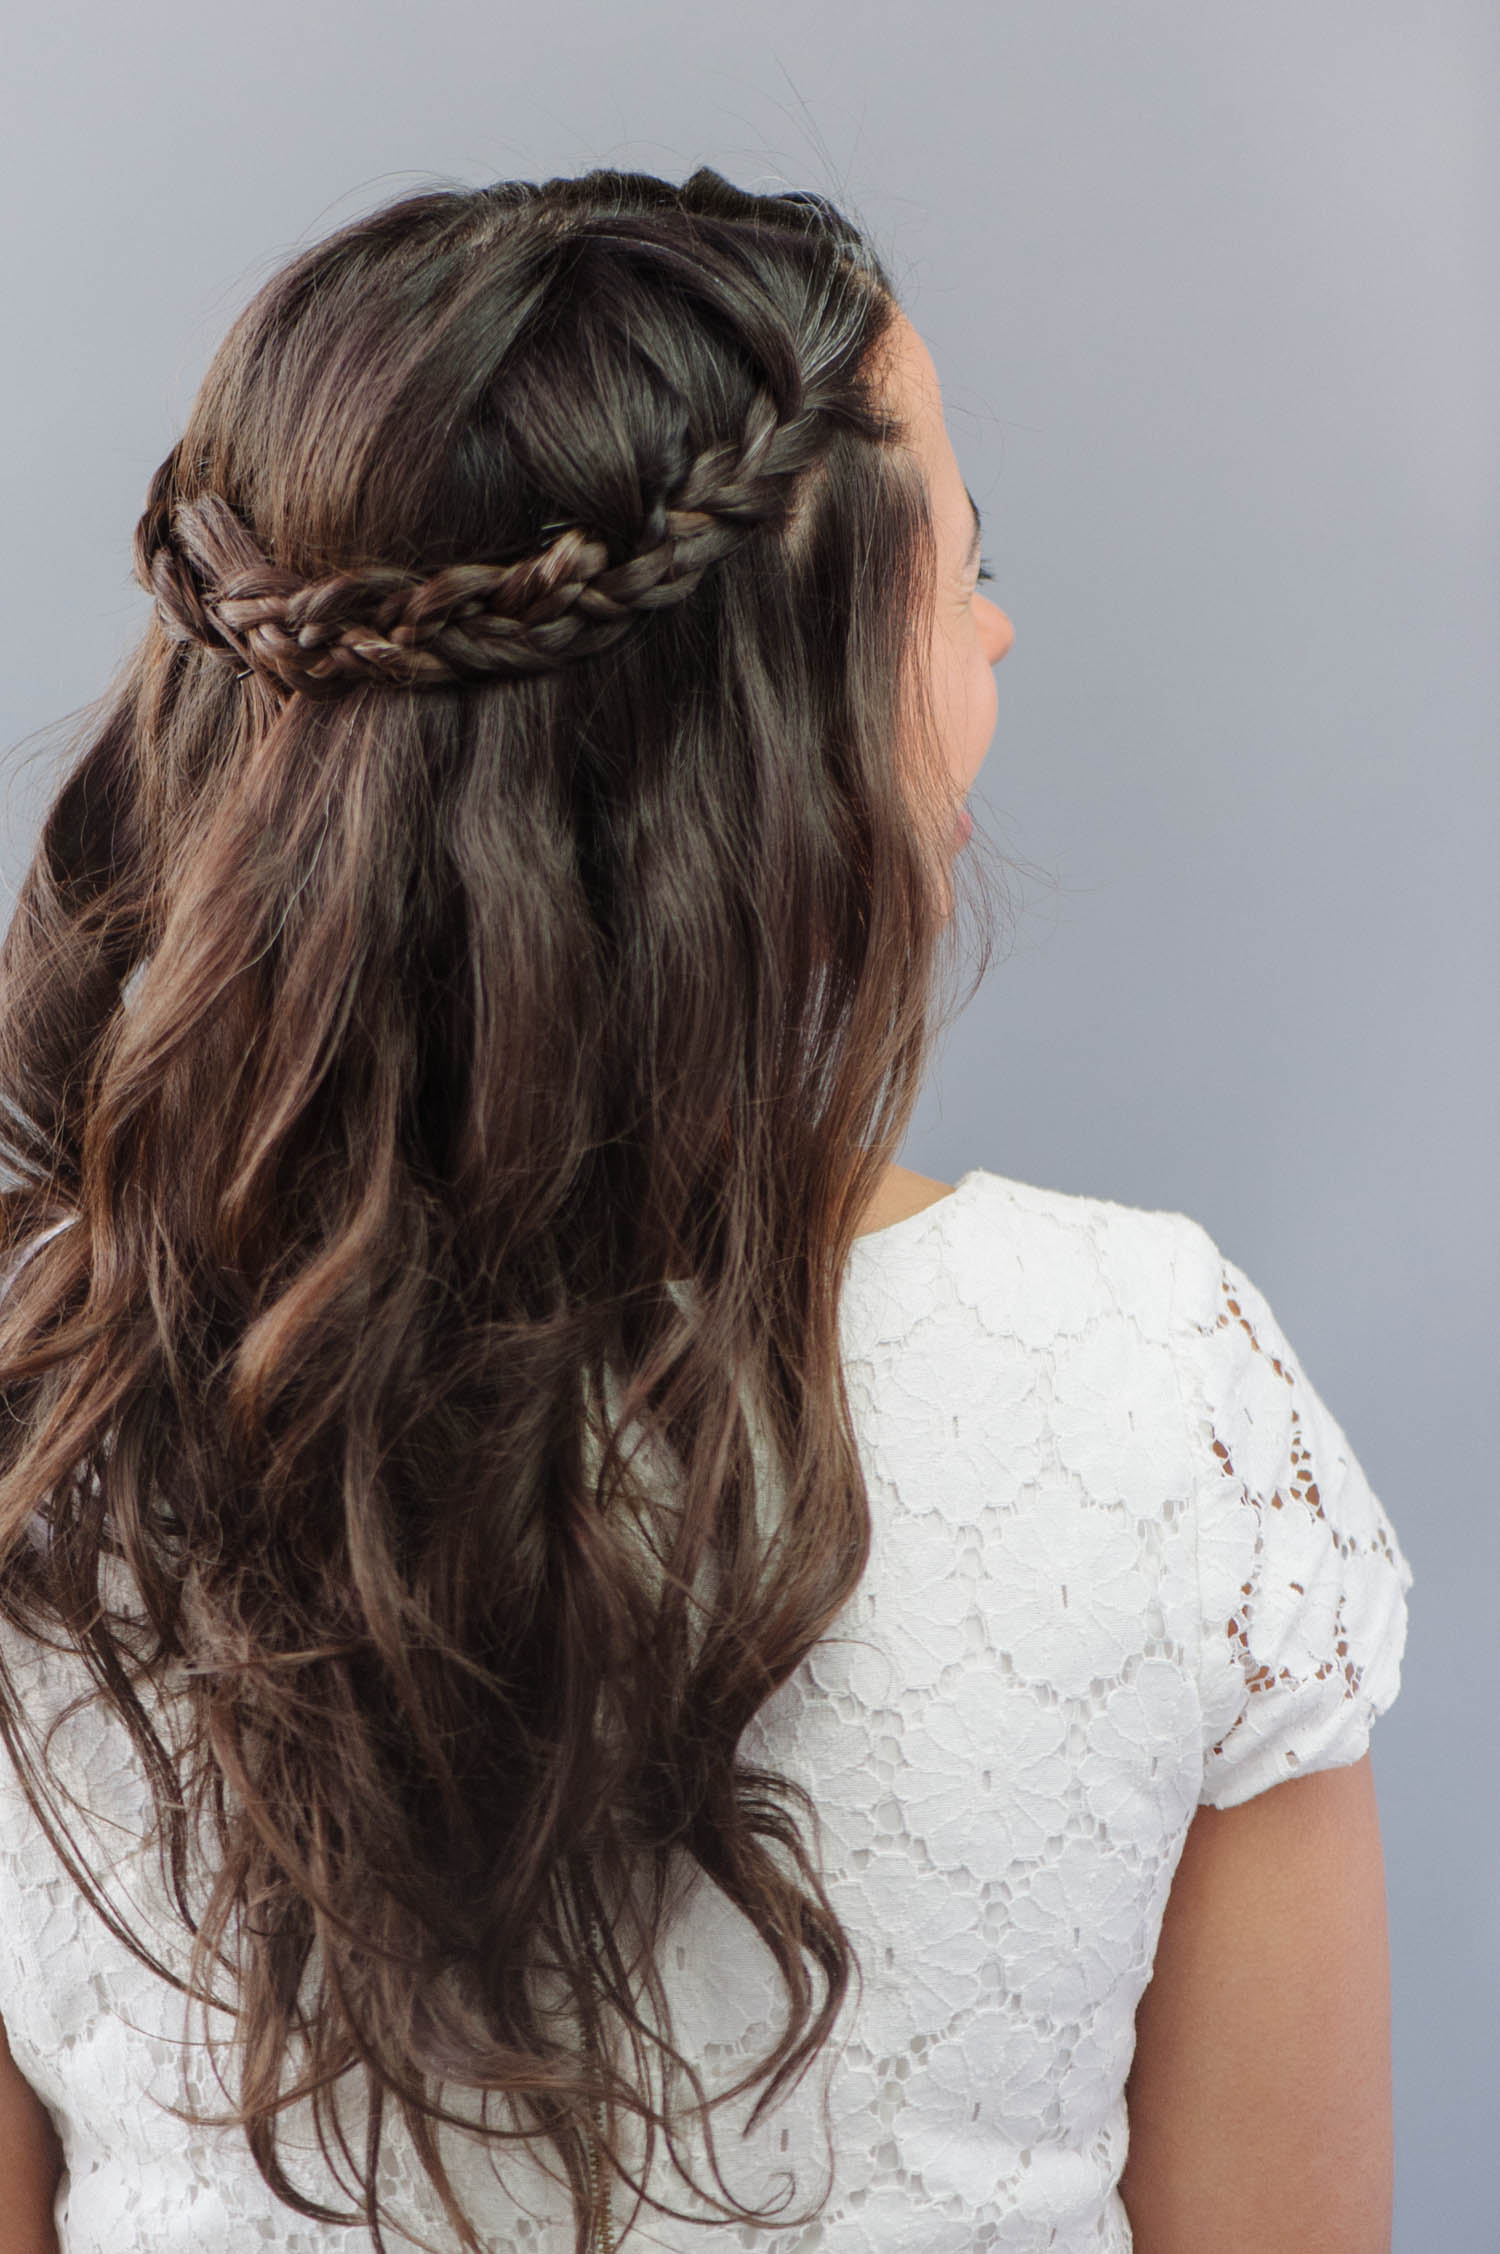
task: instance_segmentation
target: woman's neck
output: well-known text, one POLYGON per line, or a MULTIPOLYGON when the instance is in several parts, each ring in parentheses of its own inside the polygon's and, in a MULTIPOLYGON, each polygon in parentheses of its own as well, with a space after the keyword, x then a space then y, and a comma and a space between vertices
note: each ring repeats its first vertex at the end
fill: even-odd
POLYGON ((952 1194, 954 1186, 893 1164, 888 1167, 855 1232, 857 1237, 870 1234, 911 1216, 943 1197, 952 1194))

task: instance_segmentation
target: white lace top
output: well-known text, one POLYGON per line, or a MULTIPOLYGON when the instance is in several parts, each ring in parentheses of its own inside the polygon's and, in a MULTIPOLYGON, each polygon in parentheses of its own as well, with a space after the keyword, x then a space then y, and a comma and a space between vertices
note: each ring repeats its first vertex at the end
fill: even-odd
MULTIPOLYGON (((1116 2188, 1127 2152, 1125 2081, 1169 1886, 1196 1807, 1229 1808, 1289 1778, 1357 1760, 1399 1687, 1411 1570, 1339 1427, 1313 1390, 1261 1295, 1191 1219, 1036 1189, 975 1169, 934 1206, 855 1242, 843 1303, 846 1369, 874 1515, 872 1561, 839 1626, 760 1715, 746 1749, 807 1782, 820 1809, 825 1872, 863 1968, 833 2046, 746 2143, 724 2115, 715 2133, 727 2181, 756 2200, 794 2176, 784 2222, 759 2232, 638 2215, 626 2248, 752 2247, 779 2254, 974 2254, 979 2249, 1125 2254, 1132 2238, 1116 2188)), ((236 2131, 189 2132, 160 2102, 223 2103, 180 1995, 146 1971, 82 1904, 30 1816, 7 1763, 0 1775, 0 2010, 17 2063, 53 2113, 67 2158, 56 2213, 63 2254, 358 2253, 369 2234, 306 2220, 272 2197, 236 2131)), ((680 2038, 716 2089, 766 2043, 778 1990, 747 1927, 702 1883, 670 1932, 665 1969, 680 2038)), ((187 1936, 166 1907, 154 1861, 128 1851, 148 1802, 119 1730, 86 1709, 54 1741, 60 1773, 98 1817, 99 1868, 129 1919, 185 1973, 187 1936)), ((461 2195, 494 2250, 571 2254, 567 2201, 547 2176, 507 2148, 496 2162, 445 2130, 461 2195)), ((390 2116, 382 2182, 411 2241, 450 2250, 456 2241, 390 2116)), ((84 1680, 1 1624, 9 1657, 43 1721, 84 1680)), ((319 2158, 307 2114, 282 2142, 294 2182, 346 2213, 352 2203, 319 2158)), ((695 2205, 665 2173, 652 2184, 671 2205, 695 2205)))

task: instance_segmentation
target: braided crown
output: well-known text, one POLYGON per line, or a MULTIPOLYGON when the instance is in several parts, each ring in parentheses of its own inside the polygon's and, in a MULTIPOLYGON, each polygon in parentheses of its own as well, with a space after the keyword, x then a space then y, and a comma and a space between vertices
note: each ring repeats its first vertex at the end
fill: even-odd
POLYGON ((415 689, 536 672, 605 648, 625 631, 635 613, 671 606, 691 594, 706 571, 760 524, 786 521, 789 480, 820 453, 819 416, 810 404, 782 423, 769 393, 761 392, 751 407, 742 443, 720 442, 697 455, 677 490, 654 503, 635 554, 611 566, 605 543, 580 526, 567 526, 541 551, 510 564, 454 564, 428 576, 377 565, 311 580, 269 561, 234 510, 212 491, 173 500, 177 450, 160 466, 134 537, 134 571, 174 641, 194 640, 291 690, 314 696, 335 696, 368 682, 415 689))

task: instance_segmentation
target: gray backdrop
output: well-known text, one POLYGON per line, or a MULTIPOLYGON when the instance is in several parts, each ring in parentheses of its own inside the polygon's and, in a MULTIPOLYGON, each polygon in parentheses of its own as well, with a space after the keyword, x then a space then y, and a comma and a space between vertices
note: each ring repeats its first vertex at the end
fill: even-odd
POLYGON ((231 315, 294 247, 403 189, 622 163, 678 176, 707 160, 744 185, 812 185, 846 198, 873 226, 944 380, 950 427, 1016 633, 977 809, 1025 870, 1014 946, 952 1032, 904 1158, 949 1181, 968 1166, 1197 1216, 1264 1290, 1384 1499, 1415 1572, 1403 1694, 1374 1732, 1392 1927, 1398 2254, 1500 2248, 1491 2154, 1500 2081, 1494 1620, 1500 1581, 1489 1415, 1496 1400, 1497 538, 1500 22, 1491 0, 969 0, 969 5, 641 0, 554 5, 261 0, 260 6, 55 3, 9 23, 0 157, 5 183, 4 479, 3 870, 9 891, 26 860, 58 747, 49 724, 94 696, 145 618, 128 551, 145 488, 231 315))

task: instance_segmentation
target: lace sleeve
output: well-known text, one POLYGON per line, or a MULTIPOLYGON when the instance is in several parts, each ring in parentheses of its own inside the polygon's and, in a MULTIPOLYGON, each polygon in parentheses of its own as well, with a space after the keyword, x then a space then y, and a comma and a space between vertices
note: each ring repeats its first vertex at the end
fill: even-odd
POLYGON ((1199 1683, 1203 1717, 1203 1773, 1199 1804, 1229 1809, 1288 1777, 1354 1763, 1367 1751, 1374 1719, 1388 1709, 1399 1691, 1412 1569, 1342 1430, 1308 1381, 1262 1294, 1204 1235, 1205 1259, 1190 1330, 1190 1378, 1184 1390, 1200 1477, 1196 1491, 1198 1578, 1202 1635, 1199 1683))

